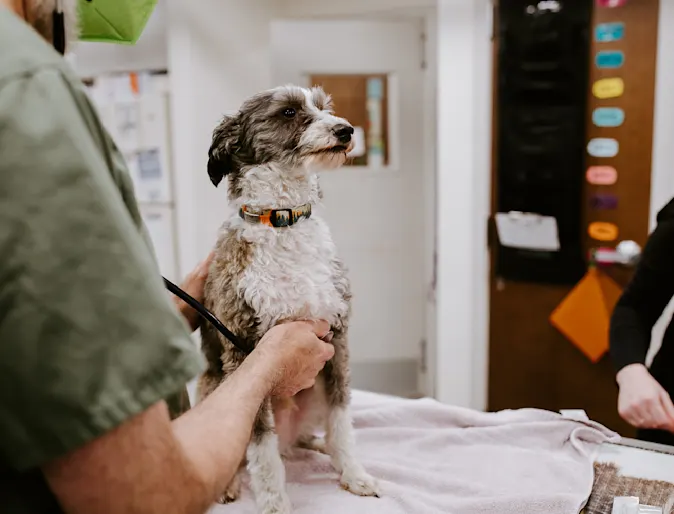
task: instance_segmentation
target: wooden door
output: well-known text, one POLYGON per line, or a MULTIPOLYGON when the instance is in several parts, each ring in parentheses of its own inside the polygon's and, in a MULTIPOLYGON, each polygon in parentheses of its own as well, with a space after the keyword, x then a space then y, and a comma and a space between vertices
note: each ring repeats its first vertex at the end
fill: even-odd
MULTIPOLYGON (((575 171, 584 176, 587 168, 594 165, 614 166, 618 172, 618 181, 613 185, 597 187, 584 182, 582 224, 578 229, 587 235, 587 226, 594 221, 604 221, 616 224, 620 232, 613 246, 621 240, 631 239, 643 245, 648 235, 655 71, 659 4, 657 0, 633 0, 620 7, 612 8, 593 7, 591 32, 590 87, 588 87, 587 138, 615 138, 619 143, 619 152, 615 157, 598 159, 587 155, 584 168, 575 171), (619 127, 599 128, 593 121, 593 113, 596 107, 620 107, 625 113, 625 121, 619 127), (592 84, 603 78, 622 78, 625 86, 622 96, 610 99, 598 99, 592 93, 592 84), (596 42, 595 31, 598 24, 624 22, 624 35, 621 40, 610 42, 596 42), (619 50, 624 53, 624 64, 616 69, 597 68, 596 61, 598 51, 619 50), (591 205, 591 196, 598 192, 613 195, 619 200, 615 210, 596 210, 591 205)), ((549 316, 571 289, 571 285, 554 285, 508 281, 497 277, 492 264, 490 327, 489 410, 526 407, 544 408, 555 411, 567 408, 582 408, 594 419, 625 435, 633 435, 633 431, 617 415, 617 390, 613 368, 608 355, 595 364, 590 361, 549 323, 549 316)), ((622 286, 630 279, 630 271, 610 268, 607 272, 622 286)), ((585 236, 585 250, 602 245, 585 236)), ((493 199, 499 185, 493 180, 493 199)), ((498 117, 498 104, 495 100, 494 119, 498 117)), ((497 152, 498 139, 494 137, 494 156, 497 152)), ((498 63, 496 59, 494 77, 498 76, 498 63)), ((499 42, 495 37, 495 57, 499 42)))
POLYGON ((365 154, 338 170, 321 173, 320 180, 324 198, 318 209, 329 225, 340 254, 348 267, 353 293, 353 315, 350 327, 352 384, 357 388, 399 395, 416 394, 420 381, 421 341, 425 340, 424 234, 414 216, 397 216, 392 223, 389 212, 401 205, 424 205, 424 186, 419 164, 423 159, 423 111, 417 103, 423 92, 423 73, 419 59, 422 41, 418 24, 406 21, 317 20, 313 21, 282 20, 272 23, 273 81, 278 84, 322 85, 333 97, 335 113, 348 119, 365 141, 365 154), (334 52, 326 59, 325 48, 333 47, 336 40, 340 42, 339 52, 334 52))

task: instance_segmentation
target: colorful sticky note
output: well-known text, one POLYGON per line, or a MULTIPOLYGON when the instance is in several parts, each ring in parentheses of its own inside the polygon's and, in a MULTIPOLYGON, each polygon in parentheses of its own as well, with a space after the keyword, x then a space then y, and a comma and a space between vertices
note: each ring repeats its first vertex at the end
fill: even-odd
POLYGON ((616 22, 614 23, 604 23, 600 24, 595 27, 595 40, 598 42, 614 42, 623 39, 625 32, 625 24, 621 22, 616 22))
POLYGON ((595 82, 593 86, 593 93, 596 98, 603 99, 616 98, 621 96, 624 92, 624 81, 620 78, 607 78, 605 79, 601 79, 595 82))
POLYGON ((384 85, 382 79, 378 77, 368 78, 367 85, 367 95, 368 99, 383 99, 383 94, 384 85))
POLYGON ((593 123, 599 127, 617 127, 623 124, 625 117, 624 110, 620 108, 608 107, 602 107, 594 109, 592 117, 593 123))
POLYGON ((585 276, 564 299, 551 315, 549 321, 558 330, 592 362, 596 364, 609 349, 609 334, 610 318, 615 305, 623 292, 616 282, 596 268, 592 266, 585 276))
POLYGON ((616 195, 605 193, 598 193, 590 196, 590 204, 592 209, 599 210, 613 210, 617 208, 618 203, 618 199, 616 195))
POLYGON ((594 157, 607 158, 615 157, 619 151, 619 144, 617 140, 612 138, 594 138, 588 143, 587 150, 590 155, 594 157))
POLYGON ((603 69, 614 69, 622 67, 625 61, 625 57, 623 51, 601 51, 596 54, 595 61, 597 67, 603 69))
POLYGON ((627 0, 596 0, 596 5, 599 7, 610 8, 614 8, 624 6, 627 2, 627 0))
POLYGON ((619 231, 617 226, 614 224, 606 222, 594 222, 589 225, 588 229, 588 233, 591 238, 598 241, 614 241, 618 236, 619 231))
POLYGON ((612 185, 616 183, 617 179, 617 170, 611 166, 591 166, 586 173, 586 178, 589 183, 595 185, 612 185))

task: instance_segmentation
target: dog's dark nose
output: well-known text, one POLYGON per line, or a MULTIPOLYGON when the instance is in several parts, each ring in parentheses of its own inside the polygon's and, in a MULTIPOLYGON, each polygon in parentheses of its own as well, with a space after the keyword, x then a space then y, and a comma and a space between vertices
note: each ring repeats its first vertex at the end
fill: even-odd
POLYGON ((340 143, 346 144, 351 141, 351 137, 354 132, 354 128, 349 125, 341 124, 334 127, 333 131, 340 143))

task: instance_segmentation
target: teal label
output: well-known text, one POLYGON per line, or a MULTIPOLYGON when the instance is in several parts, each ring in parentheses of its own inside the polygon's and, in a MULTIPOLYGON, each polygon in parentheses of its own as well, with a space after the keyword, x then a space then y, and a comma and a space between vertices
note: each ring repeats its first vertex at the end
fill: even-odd
POLYGON ((625 119, 625 114, 622 108, 601 107, 594 110, 592 118, 594 124, 598 127, 617 127, 623 124, 625 119))
POLYGON ((597 25, 595 29, 595 40, 598 42, 614 42, 623 39, 625 34, 625 24, 621 22, 616 22, 614 23, 605 23, 597 25))
POLYGON ((597 53, 595 61, 598 68, 613 69, 622 67, 624 63, 625 59, 624 53, 621 51, 602 51, 597 53))
POLYGON ((377 77, 367 79, 367 97, 370 99, 383 99, 383 94, 384 85, 382 79, 377 77))

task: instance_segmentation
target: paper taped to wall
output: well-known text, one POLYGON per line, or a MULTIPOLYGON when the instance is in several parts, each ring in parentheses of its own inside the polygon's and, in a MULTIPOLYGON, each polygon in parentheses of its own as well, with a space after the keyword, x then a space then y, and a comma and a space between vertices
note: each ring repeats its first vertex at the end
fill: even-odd
POLYGON ((354 143, 353 148, 349 154, 350 157, 360 157, 366 154, 367 150, 364 127, 354 126, 353 143, 354 143))
POLYGON ((498 236, 501 245, 506 247, 540 251, 559 251, 560 247, 556 218, 532 213, 525 213, 517 211, 512 211, 507 213, 496 213, 495 219, 498 236))

